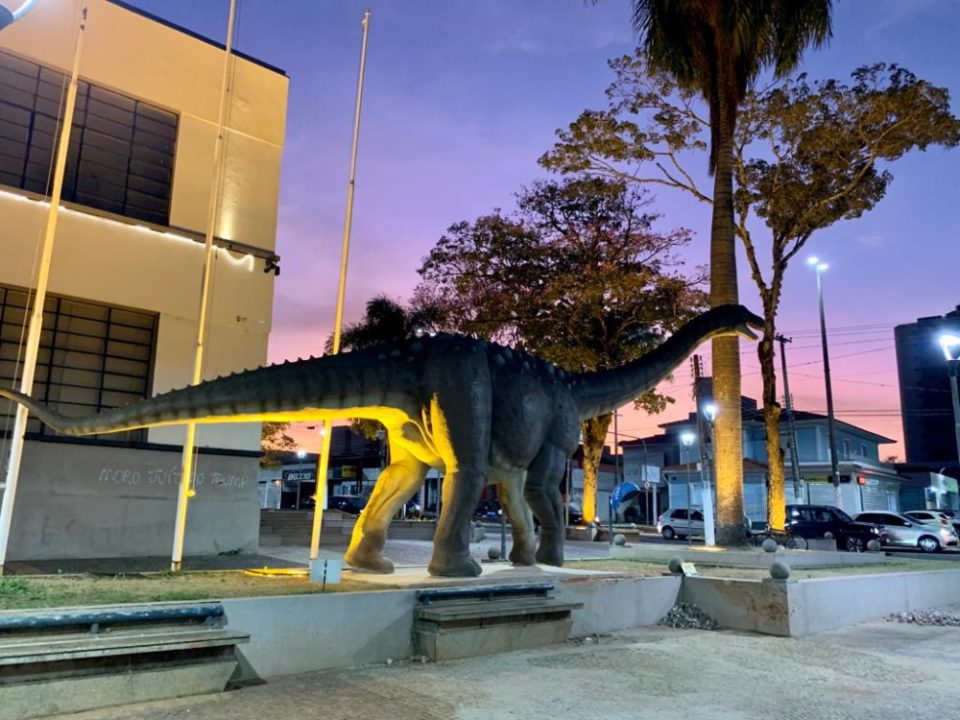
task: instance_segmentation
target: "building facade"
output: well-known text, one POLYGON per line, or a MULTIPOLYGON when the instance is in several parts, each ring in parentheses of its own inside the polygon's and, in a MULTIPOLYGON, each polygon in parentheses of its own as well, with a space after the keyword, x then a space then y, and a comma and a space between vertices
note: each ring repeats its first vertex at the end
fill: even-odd
POLYGON ((933 473, 943 469, 956 478, 960 478, 948 368, 938 341, 939 336, 944 333, 960 334, 960 306, 945 315, 921 318, 914 323, 896 326, 894 330, 906 456, 906 461, 912 465, 925 464, 933 473))
MULTIPOLYGON (((223 46, 114 0, 89 0, 79 85, 51 271, 34 396, 70 415, 89 414, 189 384, 198 318, 205 231, 215 168, 214 153, 224 58, 223 46)), ((31 419, 15 506, 9 560, 167 554, 172 541, 183 427, 176 426, 87 439, 63 439, 31 419)), ((204 378, 264 365, 271 325, 280 165, 284 139, 288 78, 282 71, 236 53, 230 63, 230 91, 223 147, 222 198, 218 210, 204 378)), ((76 44, 80 2, 49 0, 0 34, 0 222, 5 231, 0 256, 0 382, 14 387, 22 370, 20 360, 42 234, 67 77, 76 44)), ((257 548, 259 424, 199 427, 196 496, 190 503, 185 553, 193 554, 257 548)), ((0 404, 4 431, 10 431, 14 409, 0 404)), ((10 446, 6 435, 0 450, 6 463, 10 446)))
MULTIPOLYGON (((662 424, 664 435, 622 442, 626 477, 636 473, 634 466, 648 463, 660 468, 657 498, 659 507, 702 507, 703 467, 699 440, 684 448, 679 439, 685 433, 697 433, 697 417, 692 412, 686 420, 662 424)), ((851 514, 866 510, 899 510, 901 479, 893 466, 880 461, 880 445, 895 441, 842 421, 837 421, 838 466, 844 510, 851 514)), ((795 421, 801 478, 793 480, 789 461, 785 469, 787 503, 835 504, 837 497, 832 483, 827 416, 796 410, 795 421)), ((744 512, 752 522, 761 523, 766 520, 769 472, 762 412, 753 400, 744 397, 742 408, 744 473, 744 512)), ((787 438, 787 420, 781 417, 781 438, 787 438)), ((711 457, 707 438, 706 456, 711 457)))

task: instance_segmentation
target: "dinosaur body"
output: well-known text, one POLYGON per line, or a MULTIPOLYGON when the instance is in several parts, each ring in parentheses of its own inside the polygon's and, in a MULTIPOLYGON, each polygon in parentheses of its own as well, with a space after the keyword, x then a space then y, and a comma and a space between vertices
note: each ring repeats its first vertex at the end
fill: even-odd
POLYGON ((0 390, 0 396, 23 403, 46 424, 68 435, 90 435, 189 422, 203 423, 367 418, 379 420, 387 428, 391 458, 356 526, 345 560, 354 566, 388 573, 393 565, 381 555, 390 519, 421 486, 430 467, 445 474, 441 511, 429 570, 434 575, 475 576, 481 567, 469 554, 470 520, 485 485, 495 485, 514 532, 510 559, 517 564, 562 564, 564 529, 559 483, 566 460, 577 449, 580 420, 615 410, 655 386, 702 341, 719 334, 741 333, 752 336, 747 326, 760 324, 760 319, 737 305, 711 310, 691 321, 653 352, 620 368, 604 372, 571 374, 525 353, 462 336, 446 335, 416 338, 403 343, 262 368, 220 378, 88 417, 69 419, 14 391, 0 390), (535 548, 531 509, 542 525, 539 548, 535 548))

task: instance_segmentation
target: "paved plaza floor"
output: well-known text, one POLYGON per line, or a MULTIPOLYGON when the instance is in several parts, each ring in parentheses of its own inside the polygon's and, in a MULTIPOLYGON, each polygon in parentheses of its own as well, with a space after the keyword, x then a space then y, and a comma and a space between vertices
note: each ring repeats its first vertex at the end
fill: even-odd
POLYGON ((538 650, 435 664, 407 662, 286 677, 222 694, 185 698, 63 716, 60 720, 269 720, 453 719, 470 720, 562 718, 688 720, 901 720, 915 717, 960 718, 960 628, 932 627, 876 622, 800 639, 652 627, 623 632, 591 642, 577 641, 538 650))

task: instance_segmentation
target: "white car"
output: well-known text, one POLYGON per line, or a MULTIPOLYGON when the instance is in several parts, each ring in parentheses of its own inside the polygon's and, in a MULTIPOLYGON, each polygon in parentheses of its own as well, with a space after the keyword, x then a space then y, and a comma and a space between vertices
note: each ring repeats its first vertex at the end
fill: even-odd
POLYGON ((664 539, 685 538, 689 536, 704 536, 704 518, 701 511, 694 509, 689 516, 687 508, 676 508, 667 511, 659 516, 657 523, 657 529, 664 539))
POLYGON ((936 510, 919 510, 915 511, 907 511, 902 514, 925 524, 944 526, 953 529, 953 523, 950 517, 944 513, 936 510))
POLYGON ((881 526, 886 533, 883 544, 891 546, 917 548, 924 552, 938 552, 946 546, 958 546, 958 536, 952 527, 938 524, 927 524, 906 515, 887 511, 869 511, 858 514, 855 519, 859 522, 873 523, 881 526))

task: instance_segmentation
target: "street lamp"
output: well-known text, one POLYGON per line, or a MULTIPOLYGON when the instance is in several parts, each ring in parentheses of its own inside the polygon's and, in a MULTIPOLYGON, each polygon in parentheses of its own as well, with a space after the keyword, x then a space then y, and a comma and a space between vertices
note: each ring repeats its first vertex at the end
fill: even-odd
POLYGON ((831 471, 836 497, 836 506, 842 509, 842 499, 839 474, 834 411, 828 347, 821 273, 830 267, 825 263, 821 262, 816 256, 807 259, 807 264, 815 269, 816 275, 821 335, 828 420, 828 433, 831 461, 831 471))
MULTIPOLYGON (((702 407, 702 412, 708 423, 708 433, 709 449, 701 460, 705 533, 705 546, 716 546, 711 472, 714 459, 713 439, 714 435, 714 424, 719 408, 711 402, 702 407)), ((701 445, 706 450, 708 446, 706 442, 701 445)))
POLYGON ((303 461, 306 455, 306 451, 302 449, 298 449, 296 453, 297 457, 299 460, 297 484, 296 504, 294 509, 299 510, 300 508, 300 496, 303 479, 303 461))
POLYGON ((686 497, 688 530, 687 534, 688 544, 692 542, 692 520, 691 491, 690 474, 689 469, 686 465, 684 448, 689 449, 696 439, 696 434, 692 432, 687 431, 680 434, 681 448, 680 447, 681 465, 684 469, 686 480, 686 497))
POLYGON ((958 373, 960 373, 960 336, 952 334, 944 334, 938 339, 948 365, 951 386, 958 457, 960 463, 960 392, 958 392, 958 373))

